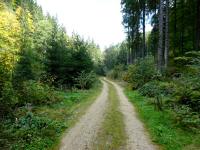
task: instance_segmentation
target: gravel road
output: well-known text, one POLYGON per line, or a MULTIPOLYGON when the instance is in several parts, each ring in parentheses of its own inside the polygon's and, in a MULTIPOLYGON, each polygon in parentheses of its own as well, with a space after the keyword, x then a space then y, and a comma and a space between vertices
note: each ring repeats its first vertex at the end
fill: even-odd
POLYGON ((103 122, 104 114, 106 109, 108 97, 108 86, 106 82, 102 81, 103 83, 103 89, 101 94, 97 99, 90 107, 83 117, 79 120, 75 126, 71 129, 69 131, 66 135, 62 140, 60 150, 91 150, 92 143, 94 143, 94 141, 92 140, 96 139, 96 137, 97 133, 101 126, 102 120, 103 122))
POLYGON ((154 145, 151 141, 148 134, 145 129, 141 121, 138 119, 137 114, 134 107, 128 100, 125 95, 124 96, 123 90, 119 85, 106 79, 103 82, 103 89, 101 94, 94 103, 93 103, 85 114, 77 123, 73 128, 68 131, 62 140, 60 150, 92 150, 92 144, 96 142, 94 141, 97 137, 97 134, 101 126, 102 121, 103 121, 108 103, 108 95, 109 91, 108 87, 108 83, 104 82, 106 81, 112 84, 113 84, 116 89, 118 97, 120 101, 120 110, 122 113, 124 118, 125 128, 127 136, 127 146, 121 149, 124 150, 159 150, 158 146, 154 145))
POLYGON ((117 91, 118 96, 120 101, 120 108, 122 113, 124 117, 125 128, 127 136, 128 136, 127 143, 127 147, 123 149, 132 150, 158 150, 158 147, 152 143, 147 132, 146 132, 144 127, 141 121, 138 119, 137 114, 134 107, 128 100, 126 96, 124 95, 123 90, 119 85, 113 82, 111 82, 115 87, 117 91))

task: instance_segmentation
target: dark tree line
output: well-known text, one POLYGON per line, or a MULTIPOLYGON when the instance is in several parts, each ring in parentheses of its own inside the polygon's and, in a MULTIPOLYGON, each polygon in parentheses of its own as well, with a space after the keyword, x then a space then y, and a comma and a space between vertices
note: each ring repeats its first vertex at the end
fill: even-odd
POLYGON ((161 70, 167 67, 169 62, 169 58, 175 58, 173 57, 183 56, 186 52, 193 51, 200 51, 200 8, 200 4, 199 0, 152 0, 148 1, 144 0, 122 0, 121 3, 122 7, 123 19, 123 23, 127 33, 128 49, 128 56, 127 58, 128 64, 134 63, 137 58, 143 58, 150 54, 156 58, 157 62, 158 69, 161 70), (151 33, 147 34, 145 28, 145 24, 149 19, 153 28, 151 33))

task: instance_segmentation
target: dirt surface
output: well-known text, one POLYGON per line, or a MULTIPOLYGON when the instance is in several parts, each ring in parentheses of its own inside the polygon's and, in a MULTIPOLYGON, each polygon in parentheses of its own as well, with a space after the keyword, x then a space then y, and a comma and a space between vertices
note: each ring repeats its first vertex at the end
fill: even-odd
MULTIPOLYGON (((93 103, 85 114, 73 128, 68 131, 62 140, 62 144, 61 145, 60 150, 93 150, 94 146, 95 141, 94 140, 98 138, 97 136, 98 132, 100 129, 105 116, 106 109, 108 104, 108 83, 107 83, 103 81, 103 89, 101 94, 94 103, 93 103)), ((109 83, 113 84, 116 89, 118 98, 120 102, 120 110, 122 113, 125 126, 125 130, 127 137, 126 146, 121 149, 123 150, 158 150, 159 148, 151 142, 149 136, 145 130, 142 123, 137 117, 134 107, 128 100, 124 94, 122 89, 119 85, 115 83, 105 79, 109 83)))
POLYGON ((132 150, 157 150, 158 148, 157 146, 152 143, 149 137, 149 136, 145 130, 142 123, 137 117, 137 115, 133 106, 128 100, 126 96, 125 96, 121 87, 115 83, 113 82, 111 82, 115 87, 117 91, 119 97, 120 103, 120 107, 122 114, 123 112, 124 118, 125 128, 128 139, 127 140, 127 147, 123 149, 132 150))
POLYGON ((94 141, 92 140, 96 139, 97 133, 101 126, 102 120, 103 122, 104 114, 106 109, 108 96, 108 85, 103 80, 103 89, 101 94, 94 103, 93 103, 85 114, 73 128, 69 130, 69 131, 62 140, 61 147, 60 145, 60 150, 91 150, 92 143, 94 143, 94 141))

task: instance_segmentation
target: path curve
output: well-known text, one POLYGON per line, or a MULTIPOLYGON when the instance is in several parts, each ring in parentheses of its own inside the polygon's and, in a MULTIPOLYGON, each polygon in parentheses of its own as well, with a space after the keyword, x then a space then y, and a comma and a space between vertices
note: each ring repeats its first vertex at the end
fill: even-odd
POLYGON ((114 85, 117 91, 118 96, 120 101, 120 109, 124 117, 125 128, 128 139, 127 140, 127 148, 125 149, 132 150, 158 150, 158 147, 152 143, 147 132, 146 132, 142 122, 137 118, 137 115, 134 106, 130 103, 125 95, 124 96, 123 90, 119 85, 113 82, 109 81, 107 81, 114 85))
POLYGON ((108 96, 108 86, 106 82, 102 81, 103 83, 103 89, 101 94, 96 100, 90 107, 83 117, 81 117, 81 118, 77 124, 71 129, 69 131, 66 135, 62 140, 60 150, 90 150, 94 139, 96 139, 97 133, 99 130, 101 126, 101 122, 103 121, 104 115, 106 109, 108 96))

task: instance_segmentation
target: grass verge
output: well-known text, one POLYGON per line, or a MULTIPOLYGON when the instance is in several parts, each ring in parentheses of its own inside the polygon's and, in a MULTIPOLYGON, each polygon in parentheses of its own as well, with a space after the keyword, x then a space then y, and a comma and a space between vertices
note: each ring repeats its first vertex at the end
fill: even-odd
POLYGON ((99 132, 98 133, 97 139, 95 143, 94 144, 94 149, 101 150, 116 150, 120 149, 125 146, 126 143, 125 126, 123 122, 123 116, 119 109, 119 102, 115 88, 109 82, 109 102, 106 113, 105 119, 99 132))
POLYGON ((86 110, 93 102, 100 93, 102 88, 102 84, 98 83, 95 87, 89 90, 70 92, 59 92, 59 93, 63 99, 62 101, 53 104, 47 105, 36 106, 29 112, 25 106, 19 109, 16 115, 18 119, 14 121, 12 120, 6 120, 0 124, 0 149, 4 149, 4 150, 8 149, 21 150, 25 149, 26 150, 33 150, 58 149, 60 140, 63 134, 69 127, 73 126, 76 121, 86 112, 86 110))
POLYGON ((144 123, 146 127, 151 135, 154 142, 157 143, 163 147, 163 149, 170 150, 199 150, 200 148, 200 134, 196 134, 190 131, 184 130, 179 127, 175 124, 173 120, 173 116, 169 110, 160 111, 156 111, 153 105, 148 102, 148 98, 142 96, 136 91, 132 91, 127 89, 126 88, 125 93, 131 102, 133 103, 137 110, 139 116, 144 123))

